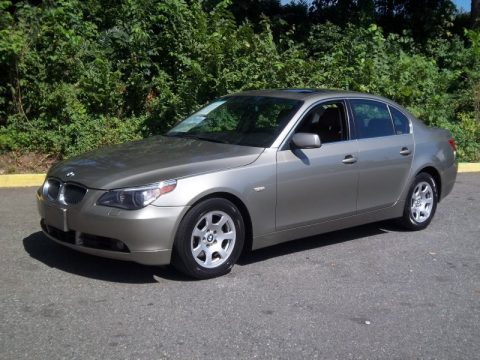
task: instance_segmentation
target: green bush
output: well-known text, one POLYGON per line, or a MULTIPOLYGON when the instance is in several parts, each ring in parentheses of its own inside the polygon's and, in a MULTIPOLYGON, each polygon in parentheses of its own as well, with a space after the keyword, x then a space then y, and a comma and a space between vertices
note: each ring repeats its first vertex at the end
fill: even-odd
POLYGON ((452 35, 429 40, 421 49, 408 35, 385 34, 375 23, 367 27, 349 25, 343 28, 330 24, 316 25, 300 36, 285 24, 273 24, 266 16, 256 25, 246 22, 238 24, 229 9, 230 1, 212 1, 207 10, 202 2, 181 0, 154 1, 150 0, 112 2, 107 0, 59 0, 35 6, 26 1, 13 2, 2 0, 0 4, 0 151, 21 150, 38 151, 66 157, 100 146, 129 140, 163 132, 177 121, 218 96, 246 89, 293 87, 325 87, 363 91, 385 96, 396 100, 428 124, 450 129, 457 139, 460 160, 480 161, 478 132, 480 117, 480 32, 468 31, 464 40, 452 35), (274 26, 288 30, 281 34, 273 34, 274 26))
POLYGON ((451 131, 456 141, 458 151, 457 152, 459 158, 464 161, 473 162, 480 160, 480 122, 470 113, 460 113, 458 117, 458 122, 454 123, 447 122, 443 126, 451 131))

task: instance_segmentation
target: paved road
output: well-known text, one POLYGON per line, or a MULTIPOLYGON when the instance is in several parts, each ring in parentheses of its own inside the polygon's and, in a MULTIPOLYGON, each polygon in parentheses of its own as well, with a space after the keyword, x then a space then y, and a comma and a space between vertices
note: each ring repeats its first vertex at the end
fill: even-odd
POLYGON ((436 217, 428 229, 419 233, 403 232, 387 223, 369 225, 290 243, 259 251, 243 257, 230 275, 207 281, 190 281, 168 268, 149 267, 83 255, 54 244, 40 233, 34 201, 34 189, 0 189, 0 359, 137 359, 252 358, 394 359, 434 358, 443 359, 478 359, 480 354, 480 174, 461 174, 453 193, 439 206, 436 217))

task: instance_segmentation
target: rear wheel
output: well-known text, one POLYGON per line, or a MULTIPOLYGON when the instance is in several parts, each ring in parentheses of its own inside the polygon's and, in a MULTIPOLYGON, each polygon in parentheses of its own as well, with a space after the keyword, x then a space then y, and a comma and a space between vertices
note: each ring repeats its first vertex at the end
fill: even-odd
POLYGON ((226 274, 230 271, 242 251, 245 235, 243 218, 235 205, 226 199, 212 198, 199 203, 188 212, 180 224, 175 241, 172 263, 179 270, 190 276, 200 279, 212 278, 226 274))
POLYGON ((416 176, 407 196, 403 216, 399 220, 400 224, 404 227, 410 230, 420 230, 426 228, 430 223, 435 213, 438 200, 437 186, 432 176, 426 173, 421 173, 416 176))

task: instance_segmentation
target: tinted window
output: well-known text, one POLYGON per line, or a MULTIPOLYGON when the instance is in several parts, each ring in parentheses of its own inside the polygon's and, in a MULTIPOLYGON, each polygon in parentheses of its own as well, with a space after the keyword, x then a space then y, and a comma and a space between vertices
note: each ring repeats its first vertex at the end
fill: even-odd
POLYGON ((329 103, 318 105, 309 111, 302 121, 302 122, 295 132, 301 132, 314 133, 318 134, 322 143, 327 143, 331 142, 347 140, 347 130, 346 123, 345 108, 342 102, 335 102, 333 103, 329 103))
POLYGON ((355 120, 355 125, 357 132, 358 138, 369 138, 393 135, 394 131, 392 121, 386 104, 379 102, 368 100, 350 100, 352 110, 355 120))
POLYGON ((408 118, 402 113, 398 110, 394 108, 389 106, 390 111, 392 116, 396 134, 398 135, 402 134, 406 134, 410 133, 410 124, 408 118))
POLYGON ((215 101, 181 122, 168 132, 166 136, 173 136, 200 139, 208 141, 259 147, 269 147, 278 135, 302 104, 301 101, 288 99, 259 96, 231 96, 215 101))

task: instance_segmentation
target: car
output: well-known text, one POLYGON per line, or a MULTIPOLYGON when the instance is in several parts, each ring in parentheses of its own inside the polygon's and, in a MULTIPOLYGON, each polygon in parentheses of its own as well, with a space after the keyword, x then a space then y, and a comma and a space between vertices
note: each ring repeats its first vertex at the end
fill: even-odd
POLYGON ((48 171, 45 182, 37 191, 37 201, 43 232, 55 242, 85 253, 151 265, 173 264, 177 269, 194 278, 205 279, 227 274, 244 250, 254 250, 284 242, 386 219, 395 219, 409 230, 420 230, 427 227, 434 216, 438 203, 452 191, 457 173, 455 142, 448 131, 427 126, 398 104, 385 98, 363 93, 318 89, 278 89, 247 91, 219 98, 180 122, 165 134, 123 144, 98 149, 58 163, 48 171))

